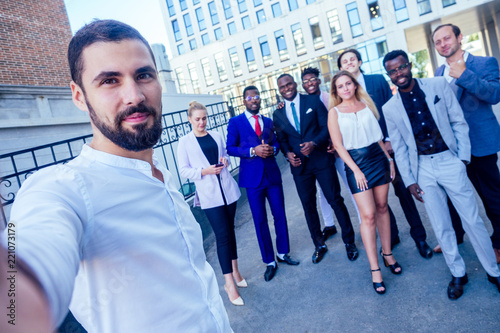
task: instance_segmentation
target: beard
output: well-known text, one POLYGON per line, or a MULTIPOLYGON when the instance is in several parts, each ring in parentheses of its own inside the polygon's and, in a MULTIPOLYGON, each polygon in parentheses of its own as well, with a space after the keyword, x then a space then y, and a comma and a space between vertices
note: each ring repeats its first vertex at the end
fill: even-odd
POLYGON ((97 115, 91 104, 87 102, 90 117, 94 125, 105 137, 118 146, 126 150, 137 152, 152 148, 159 140, 162 134, 161 117, 161 112, 152 107, 141 104, 137 106, 133 106, 118 114, 114 120, 114 126, 112 127, 104 123, 97 115), (135 113, 142 113, 151 115, 155 118, 153 124, 148 128, 147 122, 134 125, 132 131, 125 129, 122 125, 123 119, 135 113))

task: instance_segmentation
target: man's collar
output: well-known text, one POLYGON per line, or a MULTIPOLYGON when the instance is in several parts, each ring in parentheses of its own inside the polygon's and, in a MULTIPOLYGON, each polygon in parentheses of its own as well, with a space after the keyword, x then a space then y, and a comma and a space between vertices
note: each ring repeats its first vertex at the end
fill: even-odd
MULTIPOLYGON (((253 114, 246 109, 245 112, 246 117, 249 118, 253 117, 255 115, 253 114)), ((260 113, 256 113, 258 114, 254 114, 257 115, 259 117, 261 117, 260 113)))
POLYGON ((299 95, 298 91, 294 99, 290 101, 285 99, 285 101, 284 99, 286 105, 290 105, 292 102, 296 104, 295 105, 299 102, 300 97, 300 93, 299 95))
MULTIPOLYGON (((468 51, 462 51, 464 52, 463 54, 463 58, 464 62, 467 62, 467 60, 470 54, 468 51)), ((444 63, 444 66, 448 68, 450 67, 448 63, 447 58, 444 63)))

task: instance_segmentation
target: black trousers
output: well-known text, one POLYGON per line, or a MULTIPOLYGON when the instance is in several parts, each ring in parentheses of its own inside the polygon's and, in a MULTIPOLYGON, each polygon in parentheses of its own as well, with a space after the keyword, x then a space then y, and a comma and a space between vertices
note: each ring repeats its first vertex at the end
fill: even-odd
POLYGON ((300 199, 303 207, 307 223, 313 242, 316 247, 324 245, 316 202, 316 189, 315 182, 318 181, 325 197, 332 208, 335 214, 342 231, 342 238, 345 243, 354 243, 354 233, 349 214, 345 205, 344 200, 340 193, 340 186, 336 170, 333 165, 329 167, 321 169, 317 169, 312 165, 311 161, 308 161, 300 175, 294 175, 294 179, 298 193, 300 199))
MULTIPOLYGON (((416 243, 426 240, 426 232, 414 201, 413 197, 405 185, 402 179, 396 164, 395 165, 395 177, 392 183, 395 193, 398 198, 407 221, 410 226, 410 235, 416 243)), ((398 236, 399 232, 393 212, 389 207, 390 220, 391 224, 391 241, 393 242, 398 236)), ((394 160, 394 153, 390 155, 394 160)))
POLYGON ((204 209, 204 211, 213 229, 216 239, 218 257, 223 274, 232 273, 232 260, 237 259, 237 250, 234 227, 234 222, 237 202, 231 203, 233 204, 219 206, 214 208, 204 209))
MULTIPOLYGON (((494 248, 500 249, 500 173, 497 165, 498 157, 497 153, 481 157, 471 156, 471 162, 467 167, 467 174, 481 199, 485 208, 486 214, 492 223, 493 229, 493 234, 491 238, 494 248)), ((457 239, 459 243, 463 241, 464 231, 459 217, 454 207, 449 203, 451 216, 457 239)))

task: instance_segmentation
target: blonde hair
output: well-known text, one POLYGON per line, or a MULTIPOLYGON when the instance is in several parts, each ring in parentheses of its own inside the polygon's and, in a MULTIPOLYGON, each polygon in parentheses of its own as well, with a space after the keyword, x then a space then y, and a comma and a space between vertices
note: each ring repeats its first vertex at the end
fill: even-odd
POLYGON ((194 100, 189 103, 189 106, 187 110, 188 114, 188 117, 191 117, 194 110, 203 110, 208 113, 206 107, 202 104, 194 100))
POLYGON ((329 110, 336 106, 342 103, 342 98, 338 95, 337 91, 336 82, 340 77, 344 76, 348 76, 352 81, 357 88, 355 93, 355 97, 360 101, 364 103, 373 113, 377 120, 381 117, 380 116, 375 104, 372 99, 369 95, 358 82, 350 72, 342 70, 335 74, 332 78, 331 83, 331 89, 329 103, 329 110))

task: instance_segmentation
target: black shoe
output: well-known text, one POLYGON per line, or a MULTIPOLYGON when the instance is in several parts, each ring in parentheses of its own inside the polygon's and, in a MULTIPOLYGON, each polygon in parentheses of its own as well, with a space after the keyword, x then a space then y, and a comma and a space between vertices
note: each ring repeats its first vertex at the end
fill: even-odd
POLYGON ((400 239, 398 235, 394 240, 391 241, 391 250, 397 245, 400 243, 400 239))
MULTIPOLYGON (((381 282, 373 282, 373 287, 375 291, 379 294, 384 294, 386 291, 385 285, 383 281, 381 282), (378 288, 382 288, 381 287, 385 288, 382 290, 378 290, 378 288)), ((371 270, 371 272, 375 272, 380 271, 380 268, 373 270, 371 270)))
POLYGON ((488 281, 492 283, 497 287, 499 292, 500 292, 500 277, 496 277, 490 276, 487 272, 488 281))
POLYGON ((355 244, 353 243, 349 243, 345 244, 348 259, 351 261, 353 261, 357 259, 359 255, 359 253, 355 244))
POLYGON ((312 257, 312 262, 315 264, 319 263, 321 261, 328 250, 327 246, 326 245, 322 245, 322 246, 316 248, 316 249, 312 257))
POLYGON ((325 241, 330 237, 337 233, 337 230, 335 226, 330 226, 332 227, 326 227, 324 228, 322 233, 323 239, 323 241, 325 241))
POLYGON ((396 261, 394 264, 390 265, 388 261, 387 261, 385 257, 389 257, 392 256, 392 253, 388 254, 383 254, 385 253, 381 252, 384 262, 385 266, 390 268, 391 272, 394 274, 398 275, 402 273, 402 268, 396 261), (399 268, 401 270, 397 271, 395 270, 399 268))
POLYGON ((449 299, 454 300, 458 299, 462 296, 463 292, 464 285, 468 282, 468 278, 466 273, 463 277, 452 277, 452 279, 450 283, 449 284, 447 292, 448 294, 449 299))
POLYGON ((270 281, 275 275, 276 272, 278 267, 276 263, 276 266, 270 265, 268 265, 264 274, 264 278, 266 282, 270 281))
POLYGON ((416 242, 416 245, 418 250, 420 254, 423 258, 429 259, 432 257, 433 253, 432 249, 429 246, 426 242, 427 241, 418 241, 420 242, 416 242))
POLYGON ((290 254, 285 254, 283 259, 279 258, 278 256, 276 257, 278 262, 284 262, 288 264, 289 265, 299 265, 300 262, 298 261, 293 260, 289 255, 290 254))

